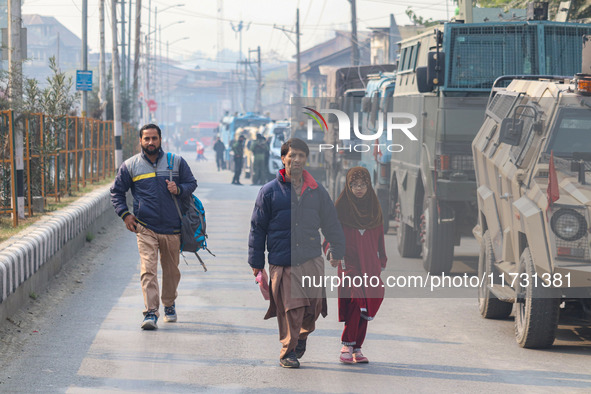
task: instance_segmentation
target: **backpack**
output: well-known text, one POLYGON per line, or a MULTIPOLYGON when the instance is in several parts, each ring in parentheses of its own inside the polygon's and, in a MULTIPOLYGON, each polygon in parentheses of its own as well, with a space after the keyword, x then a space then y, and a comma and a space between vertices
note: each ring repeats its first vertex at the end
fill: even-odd
MULTIPOLYGON (((192 193, 191 197, 181 200, 182 210, 180 208, 176 196, 172 196, 178 213, 181 220, 181 242, 180 251, 187 264, 183 251, 194 252, 206 272, 207 268, 197 251, 205 249, 213 256, 215 256, 207 247, 207 240, 205 212, 202 202, 192 193)), ((169 178, 172 182, 172 173, 175 155, 169 152, 167 154, 167 161, 169 172, 169 178)))

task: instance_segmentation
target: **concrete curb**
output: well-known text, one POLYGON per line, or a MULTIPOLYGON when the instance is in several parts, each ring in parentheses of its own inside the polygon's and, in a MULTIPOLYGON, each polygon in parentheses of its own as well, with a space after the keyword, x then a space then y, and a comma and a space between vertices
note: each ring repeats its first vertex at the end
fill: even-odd
POLYGON ((87 233, 95 234, 97 229, 107 225, 117 217, 112 207, 110 200, 109 186, 105 186, 86 195, 67 207, 40 220, 17 235, 0 244, 0 321, 11 315, 25 303, 31 292, 40 293, 62 266, 75 256, 78 251, 85 246, 87 233))

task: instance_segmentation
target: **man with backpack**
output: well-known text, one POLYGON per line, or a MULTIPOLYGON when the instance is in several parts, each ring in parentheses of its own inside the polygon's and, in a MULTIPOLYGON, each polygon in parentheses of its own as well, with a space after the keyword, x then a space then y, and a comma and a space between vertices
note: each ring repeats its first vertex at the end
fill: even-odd
POLYGON ((175 322, 177 318, 175 304, 177 289, 181 275, 178 267, 179 263, 181 220, 177 211, 174 198, 181 200, 190 197, 198 185, 186 161, 178 155, 172 164, 172 175, 168 165, 166 155, 161 148, 161 129, 156 124, 147 124, 140 129, 139 134, 142 152, 126 160, 119 169, 111 190, 111 200, 116 212, 123 220, 128 230, 136 233, 141 263, 141 283, 145 306, 144 317, 141 328, 145 330, 156 330, 159 313, 159 290, 157 274, 159 253, 162 270, 162 302, 164 306, 164 322, 175 322), (126 200, 126 192, 130 189, 133 196, 133 214, 129 212, 126 200))

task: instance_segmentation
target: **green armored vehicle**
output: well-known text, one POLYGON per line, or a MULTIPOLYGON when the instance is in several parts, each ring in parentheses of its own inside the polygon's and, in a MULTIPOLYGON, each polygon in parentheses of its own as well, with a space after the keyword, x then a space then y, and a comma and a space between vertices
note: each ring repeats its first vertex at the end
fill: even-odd
POLYGON ((424 269, 433 274, 452 271, 455 245, 460 245, 462 237, 469 236, 477 220, 476 185, 470 145, 484 118, 486 105, 493 82, 502 75, 573 75, 581 70, 580 36, 591 33, 591 25, 542 21, 522 21, 517 22, 445 23, 436 29, 400 42, 400 60, 398 64, 392 108, 386 111, 415 114, 417 121, 410 130, 419 141, 410 141, 402 133, 395 131, 392 143, 404 144, 404 150, 392 153, 390 163, 378 162, 379 183, 374 184, 382 205, 385 218, 394 218, 398 223, 398 250, 402 257, 422 257, 424 269))
POLYGON ((477 276, 481 279, 478 296, 480 314, 486 318, 507 318, 514 308, 516 340, 520 346, 527 348, 542 348, 551 346, 554 342, 561 310, 576 311, 586 324, 591 323, 591 238, 589 234, 591 213, 591 177, 587 174, 591 169, 591 76, 579 74, 574 77, 527 76, 498 78, 493 87, 487 108, 485 120, 472 144, 477 187, 478 223, 473 232, 481 244, 477 276))

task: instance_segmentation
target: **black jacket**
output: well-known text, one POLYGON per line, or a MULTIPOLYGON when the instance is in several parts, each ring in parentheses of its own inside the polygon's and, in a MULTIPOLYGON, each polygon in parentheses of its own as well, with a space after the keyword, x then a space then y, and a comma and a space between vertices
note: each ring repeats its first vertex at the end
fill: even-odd
POLYGON ((315 181, 308 172, 304 171, 304 182, 302 187, 303 191, 299 201, 289 183, 285 179, 285 170, 279 170, 276 179, 268 183, 262 187, 257 197, 251 220, 251 229, 249 239, 249 252, 248 263, 253 268, 264 268, 265 262, 265 245, 268 252, 268 264, 284 266, 298 265, 321 255, 321 242, 319 228, 330 243, 332 256, 337 259, 342 259, 345 251, 345 240, 342 228, 338 221, 336 211, 333 203, 325 189, 315 181))

